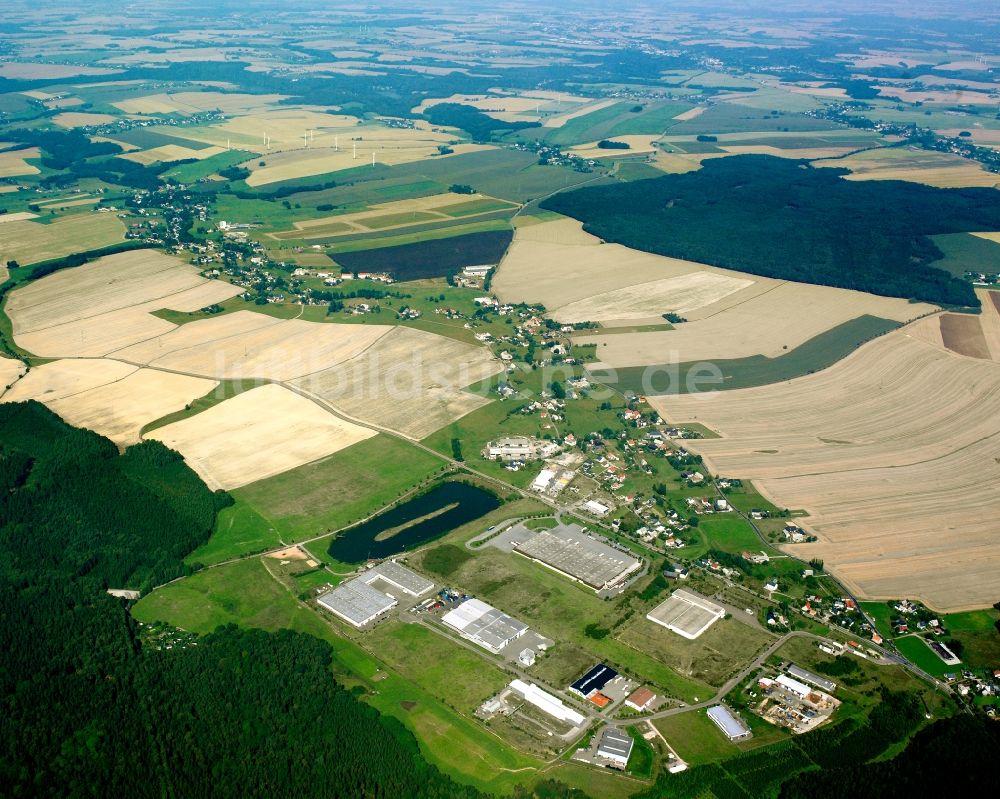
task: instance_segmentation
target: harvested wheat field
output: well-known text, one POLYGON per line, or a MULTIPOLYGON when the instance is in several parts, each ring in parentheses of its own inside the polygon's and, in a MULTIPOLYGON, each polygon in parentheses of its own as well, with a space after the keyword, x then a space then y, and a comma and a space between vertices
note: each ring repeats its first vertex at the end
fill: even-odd
POLYGON ((734 293, 753 285, 754 280, 706 271, 697 271, 675 277, 629 286, 562 306, 558 311, 558 320, 567 323, 581 322, 600 318, 606 326, 613 322, 626 322, 662 318, 662 314, 667 311, 684 314, 717 302, 734 293))
POLYGON ((6 308, 12 322, 15 341, 29 352, 48 357, 98 356, 173 330, 175 325, 150 315, 152 311, 167 308, 180 311, 194 311, 236 295, 240 289, 221 281, 211 281, 201 277, 196 269, 176 258, 151 250, 136 250, 105 257, 77 268, 60 271, 18 289, 10 295, 6 308))
POLYGON ((226 151, 224 147, 212 146, 198 150, 178 145, 169 144, 158 147, 129 153, 120 157, 145 165, 160 162, 165 162, 192 159, 201 160, 226 151))
POLYGON ((836 166, 850 169, 852 174, 845 177, 849 180, 905 180, 942 188, 973 187, 996 187, 1000 182, 1000 176, 987 171, 978 163, 954 154, 904 148, 878 148, 869 150, 830 163, 818 162, 813 166, 836 166))
POLYGON ((1000 594, 1000 547, 996 546, 995 519, 1000 511, 1000 495, 984 488, 1000 477, 996 443, 1000 440, 1000 367, 993 362, 961 357, 940 349, 904 328, 867 344, 830 369, 781 384, 722 393, 653 398, 649 402, 674 423, 697 421, 720 433, 721 438, 690 443, 714 472, 749 479, 779 507, 802 508, 810 514, 801 522, 821 540, 788 548, 801 558, 823 558, 827 567, 859 593, 869 598, 915 597, 942 611, 987 606, 1000 594))
POLYGON ((395 327, 360 356, 333 368, 292 381, 297 387, 330 403, 349 416, 392 430, 413 439, 421 439, 447 424, 488 403, 489 399, 467 392, 462 389, 501 371, 502 367, 486 349, 410 328, 395 327))
POLYGON ((555 319, 568 322, 595 321, 610 326, 618 324, 663 323, 662 313, 679 311, 688 321, 669 331, 579 335, 573 338, 577 344, 596 344, 599 364, 617 368, 716 358, 737 358, 763 354, 773 358, 832 328, 864 314, 905 322, 934 310, 933 306, 840 289, 779 281, 639 251, 615 244, 607 244, 583 231, 579 221, 562 219, 518 228, 513 242, 494 278, 492 288, 504 301, 542 302, 555 319))
POLYGON ((0 152, 0 178, 40 174, 40 169, 28 163, 26 159, 36 159, 40 157, 40 150, 36 147, 17 150, 0 152))
POLYGON ((25 372, 25 365, 20 361, 4 356, 0 356, 0 397, 8 397, 8 387, 15 385, 17 380, 25 372))
POLYGON ((47 224, 30 221, 13 222, 0 225, 0 263, 15 259, 23 266, 84 251, 101 248, 124 240, 125 226, 114 214, 94 212, 66 216, 47 224))
POLYGON ((376 163, 392 166, 435 157, 440 158, 492 148, 488 145, 455 143, 455 137, 449 134, 409 129, 394 129, 378 127, 368 127, 362 130, 342 130, 337 145, 339 149, 334 147, 334 134, 327 130, 321 144, 319 140, 307 148, 302 147, 301 132, 297 149, 288 148, 286 152, 269 154, 265 160, 266 165, 261 167, 256 160, 247 164, 253 173, 246 180, 247 184, 255 187, 271 183, 333 172, 371 164, 373 156, 376 163), (440 156, 438 147, 447 145, 453 152, 440 156), (361 141, 347 141, 353 136, 362 136, 361 141))
POLYGON ((259 387, 222 402, 194 416, 155 430, 149 436, 180 452, 188 463, 211 488, 233 489, 289 470, 324 457, 374 435, 374 431, 344 421, 319 407, 316 403, 281 386, 272 384, 259 387))
POLYGON ((227 114, 245 114, 268 109, 285 97, 285 95, 264 95, 212 92, 186 92, 157 94, 113 103, 111 104, 128 114, 169 114, 173 113, 188 115, 217 109, 227 114))
POLYGON ((115 361, 100 359, 64 359, 33 368, 3 397, 3 401, 21 401, 32 399, 42 402, 70 424, 90 429, 124 446, 138 442, 141 428, 149 423, 181 409, 194 400, 207 394, 219 384, 214 381, 140 368, 115 361))
POLYGON ((63 128, 70 128, 103 125, 115 121, 120 118, 109 114, 86 112, 75 112, 71 111, 58 114, 53 118, 53 122, 63 128))
POLYGON ((0 214, 0 224, 5 224, 15 222, 25 221, 37 218, 38 214, 26 211, 18 212, 4 214, 0 214))
POLYGON ((188 323, 176 329, 114 352, 114 357, 155 367, 220 379, 259 379, 283 381, 319 372, 359 356, 395 328, 385 325, 316 323, 299 320, 282 320, 251 311, 238 311, 234 313, 188 323))

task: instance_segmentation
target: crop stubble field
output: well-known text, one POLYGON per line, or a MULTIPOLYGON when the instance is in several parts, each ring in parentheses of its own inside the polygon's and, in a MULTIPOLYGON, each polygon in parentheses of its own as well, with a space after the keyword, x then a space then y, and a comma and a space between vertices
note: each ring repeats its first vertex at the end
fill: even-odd
POLYGON ((213 488, 231 489, 269 477, 327 456, 374 435, 373 431, 339 419, 309 400, 281 386, 269 384, 227 400, 192 417, 153 431, 150 436, 181 452, 188 464, 213 488))
POLYGON ((638 251, 620 245, 603 243, 583 230, 579 221, 564 219, 517 228, 515 238, 494 279, 493 287, 505 301, 541 301, 556 319, 567 322, 596 321, 608 327, 660 322, 667 311, 680 312, 688 321, 671 330, 619 334, 585 333, 573 337, 576 344, 597 346, 598 367, 616 368, 713 359, 730 359, 762 355, 774 358, 837 326, 863 315, 904 322, 935 310, 934 306, 842 289, 765 278, 638 251))
POLYGON ((721 433, 721 438, 691 444, 716 472, 752 480, 778 507, 803 508, 810 514, 803 522, 821 540, 788 549, 803 558, 822 557, 828 568, 860 594, 871 598, 917 597, 941 611, 990 605, 1000 590, 1000 555, 995 546, 995 522, 1000 500, 984 487, 1000 476, 994 445, 1000 428, 1000 367, 990 361, 957 356, 904 328, 868 344, 829 369, 782 384, 715 394, 652 399, 654 406, 671 422, 697 421, 721 433))

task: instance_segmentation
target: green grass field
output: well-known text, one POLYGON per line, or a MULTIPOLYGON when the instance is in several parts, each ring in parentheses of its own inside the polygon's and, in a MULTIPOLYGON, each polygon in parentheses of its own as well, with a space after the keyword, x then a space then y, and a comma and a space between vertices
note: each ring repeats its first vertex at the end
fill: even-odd
MULTIPOLYGON (((592 591, 523 558, 488 547, 481 547, 474 558, 464 563, 454 571, 450 583, 475 595, 524 621, 557 643, 543 661, 563 657, 559 648, 571 649, 570 662, 576 664, 602 660, 658 687, 661 691, 686 701, 711 695, 712 691, 705 683, 680 674, 649 654, 611 636, 597 640, 587 636, 584 629, 589 625, 603 627, 612 623, 625 611, 618 605, 602 600, 592 591)), ((422 562, 422 555, 411 556, 418 567, 422 562)), ((461 538, 454 536, 444 540, 456 544, 461 538)))
POLYGON ((179 627, 201 633, 209 632, 220 624, 235 623, 274 631, 285 628, 316 636, 333 646, 335 676, 349 686, 359 686, 367 692, 363 698, 377 709, 402 721, 417 737, 422 753, 430 762, 461 781, 489 792, 508 792, 531 777, 531 772, 542 764, 510 747, 473 720, 463 717, 416 684, 388 669, 386 664, 354 642, 337 635, 332 627, 317 613, 297 601, 277 580, 270 576, 258 560, 249 560, 204 571, 162 588, 142 599, 133 609, 133 615, 142 622, 162 620, 179 627))
POLYGON ((945 615, 941 617, 951 636, 957 639, 963 644, 962 660, 974 668, 996 668, 1000 663, 1000 630, 996 625, 1000 618, 1000 611, 993 608, 945 615))
POLYGON ((955 673, 960 670, 962 666, 950 666, 944 663, 929 647, 920 636, 908 635, 895 639, 895 645, 901 654, 920 668, 934 676, 940 677, 947 673, 955 673))
POLYGON ((394 437, 378 435, 318 461, 234 490, 233 496, 253 508, 268 521, 285 541, 292 542, 334 531, 374 513, 442 471, 444 463, 433 456, 394 437))
POLYGON ((966 271, 990 273, 1000 273, 1000 244, 966 233, 936 235, 930 238, 944 255, 942 259, 932 262, 933 267, 944 270, 957 277, 963 277, 966 271))
MULTIPOLYGON (((191 163, 175 166, 163 173, 163 178, 172 178, 181 183, 192 183, 205 178, 216 173, 220 170, 236 165, 255 157, 254 153, 247 151, 231 150, 191 163)), ((194 149, 201 149, 196 145, 190 145, 194 149)))
POLYGON ((237 500, 234 505, 224 509, 218 514, 215 530, 208 541, 189 555, 185 560, 189 564, 211 565, 242 556, 278 547, 282 544, 277 532, 266 519, 244 502, 237 500))
POLYGON ((736 755, 739 751, 751 748, 747 742, 731 743, 707 715, 706 710, 696 710, 658 719, 653 723, 682 760, 693 766, 721 760, 736 755))
POLYGON ((391 621, 376 627, 364 640, 364 645, 374 651, 397 672, 461 713, 470 714, 485 700, 500 691, 510 680, 508 676, 477 654, 457 645, 443 636, 419 623, 409 624, 391 621))

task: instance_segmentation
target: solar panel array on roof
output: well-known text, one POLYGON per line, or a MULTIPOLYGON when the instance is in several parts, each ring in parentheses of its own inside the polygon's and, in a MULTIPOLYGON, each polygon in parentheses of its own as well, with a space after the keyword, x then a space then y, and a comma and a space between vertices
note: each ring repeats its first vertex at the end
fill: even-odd
POLYGON ((597 692, 601 691, 607 683, 619 675, 615 670, 604 664, 598 664, 571 685, 570 690, 580 694, 586 698, 597 692))

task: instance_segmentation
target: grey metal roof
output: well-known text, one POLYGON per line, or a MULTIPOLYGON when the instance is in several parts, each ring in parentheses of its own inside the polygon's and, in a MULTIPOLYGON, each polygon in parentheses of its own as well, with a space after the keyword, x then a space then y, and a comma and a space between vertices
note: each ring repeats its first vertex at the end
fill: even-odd
POLYGON ((363 582, 370 584, 380 577, 405 592, 413 596, 419 596, 431 590, 435 584, 420 575, 394 561, 387 560, 364 573, 360 578, 363 582))
POLYGON ((397 603, 395 599, 359 580, 354 580, 337 587, 319 597, 318 603, 359 627, 373 617, 390 609, 397 603))
POLYGON ((630 736, 614 728, 608 728, 603 733, 599 744, 598 751, 598 755, 614 755, 623 758, 627 760, 630 755, 634 742, 630 736))
POLYGON ((740 719, 735 716, 724 705, 715 705, 708 710, 708 715, 729 737, 734 738, 748 734, 750 730, 740 719))
POLYGON ((549 531, 541 531, 515 546, 516 551, 540 561, 576 578, 594 588, 599 589, 616 582, 629 571, 638 568, 639 560, 606 544, 584 532, 582 528, 575 525, 557 526, 549 531))
POLYGON ((792 663, 786 670, 790 676, 797 678, 802 681, 816 686, 828 692, 835 690, 836 686, 835 682, 815 674, 792 663))

